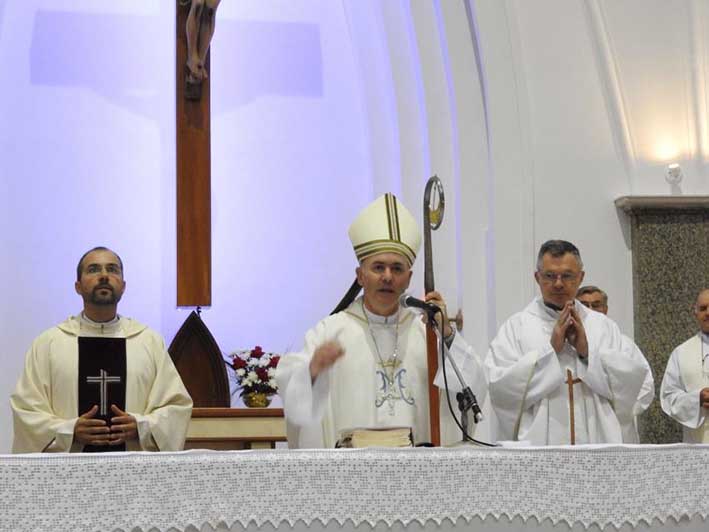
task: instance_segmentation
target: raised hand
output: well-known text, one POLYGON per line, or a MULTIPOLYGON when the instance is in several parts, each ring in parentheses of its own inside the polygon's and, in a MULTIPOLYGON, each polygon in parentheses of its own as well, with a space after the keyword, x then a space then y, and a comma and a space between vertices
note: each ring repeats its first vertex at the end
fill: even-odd
POLYGON ((313 382, 321 372, 330 367, 341 357, 345 354, 345 351, 339 343, 335 340, 331 341, 328 341, 320 345, 315 351, 309 365, 310 373, 313 382))

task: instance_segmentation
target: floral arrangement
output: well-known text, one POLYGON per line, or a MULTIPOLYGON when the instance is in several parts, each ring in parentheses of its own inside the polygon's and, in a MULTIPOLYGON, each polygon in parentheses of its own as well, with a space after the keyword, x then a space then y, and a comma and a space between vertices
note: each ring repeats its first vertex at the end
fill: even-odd
POLYGON ((232 365, 236 374, 237 382, 241 389, 240 395, 243 396, 255 392, 270 395, 277 393, 277 384, 275 378, 275 374, 276 368, 280 360, 280 356, 276 354, 264 352, 261 346, 256 346, 251 350, 244 350, 231 353, 232 365))

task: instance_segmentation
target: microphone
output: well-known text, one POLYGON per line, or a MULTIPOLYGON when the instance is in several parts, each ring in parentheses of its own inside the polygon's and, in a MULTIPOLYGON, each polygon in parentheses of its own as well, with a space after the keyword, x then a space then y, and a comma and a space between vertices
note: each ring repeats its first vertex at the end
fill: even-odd
POLYGON ((407 294, 408 293, 404 293, 400 296, 399 303, 403 308, 415 308, 423 310, 429 313, 436 313, 441 310, 438 306, 432 303, 421 300, 407 294))

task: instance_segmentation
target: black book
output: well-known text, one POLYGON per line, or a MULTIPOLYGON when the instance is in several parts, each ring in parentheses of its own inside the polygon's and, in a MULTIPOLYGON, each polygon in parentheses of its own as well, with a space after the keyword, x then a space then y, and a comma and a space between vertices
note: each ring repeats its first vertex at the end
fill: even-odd
MULTIPOLYGON (((125 411, 126 371, 126 338, 78 337, 79 352, 78 415, 85 413, 95 405, 99 407, 95 419, 104 419, 110 427, 111 418, 115 416, 111 409, 112 403, 125 411)), ((83 452, 100 452, 125 451, 125 444, 118 446, 85 446, 83 452)))

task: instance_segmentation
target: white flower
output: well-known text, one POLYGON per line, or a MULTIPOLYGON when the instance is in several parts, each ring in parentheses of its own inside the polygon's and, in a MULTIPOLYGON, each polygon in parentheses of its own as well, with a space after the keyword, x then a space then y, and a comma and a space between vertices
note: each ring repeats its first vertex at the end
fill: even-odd
POLYGON ((244 376, 246 372, 243 368, 238 368, 240 369, 235 370, 237 376, 242 377, 244 376))
POLYGON ((272 378, 273 379, 269 379, 268 384, 269 386, 275 390, 277 390, 277 384, 276 380, 272 378))
POLYGON ((276 372, 275 368, 269 368, 268 371, 268 375, 270 378, 274 378, 276 373, 276 372))

